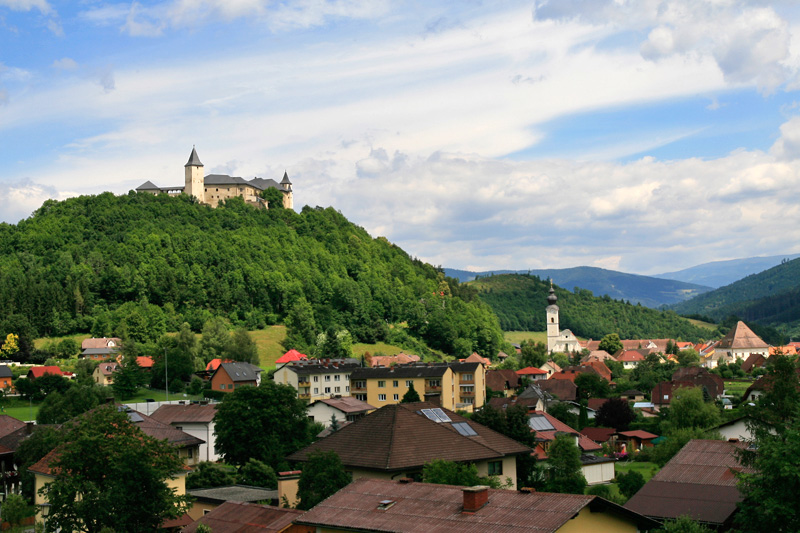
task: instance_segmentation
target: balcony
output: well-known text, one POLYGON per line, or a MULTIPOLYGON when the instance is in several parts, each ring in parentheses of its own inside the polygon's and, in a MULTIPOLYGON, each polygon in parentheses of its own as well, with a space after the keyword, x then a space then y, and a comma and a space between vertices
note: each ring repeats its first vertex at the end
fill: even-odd
POLYGON ((310 393, 299 393, 298 396, 299 399, 306 400, 310 400, 311 396, 310 393))
POLYGON ((350 387, 350 391, 351 393, 360 392, 364 392, 368 391, 366 386, 361 387, 359 386, 351 385, 350 387))
POLYGON ((475 392, 473 391, 463 391, 463 389, 460 393, 461 396, 464 397, 473 397, 475 396, 475 392))
POLYGON ((473 386, 475 382, 474 379, 467 380, 463 379, 460 379, 459 383, 462 384, 473 384, 473 386))
POLYGON ((427 392, 439 392, 443 389, 442 388, 441 386, 437 386, 427 385, 426 383, 425 390, 427 392))

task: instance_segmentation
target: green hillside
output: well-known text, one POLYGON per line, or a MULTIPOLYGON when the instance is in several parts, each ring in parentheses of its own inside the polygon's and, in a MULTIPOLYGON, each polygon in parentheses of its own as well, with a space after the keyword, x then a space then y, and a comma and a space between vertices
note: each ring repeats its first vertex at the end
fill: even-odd
POLYGON ((212 316, 222 316, 235 325, 252 330, 279 323, 287 323, 286 345, 304 349, 316 343, 317 334, 346 327, 355 342, 422 345, 420 339, 432 348, 449 354, 496 353, 503 341, 498 322, 491 309, 433 267, 412 258, 383 238, 372 238, 363 228, 357 227, 332 208, 306 208, 299 214, 291 210, 258 210, 235 198, 215 210, 198 204, 188 197, 130 193, 119 197, 110 193, 46 202, 32 217, 16 225, 0 224, 0 334, 21 334, 23 355, 31 350, 30 339, 88 332, 98 336, 115 334, 146 343, 186 321, 196 333, 212 316), (396 322, 407 322, 407 328, 389 328, 396 322))
POLYGON ((707 316, 719 321, 727 316, 734 315, 746 321, 752 321, 760 324, 772 326, 790 335, 797 336, 800 324, 800 258, 784 262, 766 271, 749 276, 729 285, 701 295, 688 301, 672 306, 677 313, 707 316))
MULTIPOLYGON (((572 292, 556 287, 556 293, 560 310, 560 329, 569 329, 579 337, 598 339, 609 333, 617 333, 623 338, 671 338, 694 341, 712 336, 708 329, 698 327, 670 311, 660 311, 612 299, 608 296, 594 297, 590 291, 581 289, 572 292)), ((536 276, 519 274, 507 274, 482 278, 471 282, 467 285, 477 290, 481 299, 491 306, 497 315, 504 330, 546 331, 545 311, 550 284, 536 276)))

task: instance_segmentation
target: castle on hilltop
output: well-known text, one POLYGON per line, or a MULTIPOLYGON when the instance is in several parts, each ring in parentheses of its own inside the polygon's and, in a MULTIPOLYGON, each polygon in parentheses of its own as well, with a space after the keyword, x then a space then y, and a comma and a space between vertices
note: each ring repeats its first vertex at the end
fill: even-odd
POLYGON ((245 202, 266 209, 267 203, 260 195, 262 191, 272 188, 279 190, 283 195, 283 207, 293 209, 293 200, 292 185, 286 171, 280 183, 272 179, 256 178, 246 180, 240 177, 218 174, 203 175, 203 166, 193 146, 190 157, 185 166, 185 182, 183 186, 167 187, 158 187, 149 180, 136 188, 136 192, 147 192, 155 195, 160 194, 178 195, 184 193, 195 197, 201 203, 216 207, 220 202, 233 197, 242 197, 245 202))

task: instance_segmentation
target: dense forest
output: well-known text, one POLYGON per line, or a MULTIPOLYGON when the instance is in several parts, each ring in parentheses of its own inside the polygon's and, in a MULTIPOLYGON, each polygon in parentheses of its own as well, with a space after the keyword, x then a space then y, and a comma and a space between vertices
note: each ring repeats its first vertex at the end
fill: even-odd
MULTIPOLYGON (((577 289, 573 292, 556 287, 561 329, 569 329, 579 337, 598 339, 609 333, 617 333, 623 338, 674 338, 680 340, 695 341, 714 335, 709 330, 697 327, 687 320, 670 311, 660 311, 612 299, 608 296, 596 297, 589 290, 577 289)), ((520 274, 505 274, 478 279, 467 285, 479 291, 479 297, 491 306, 497 315, 504 330, 521 330, 542 331, 546 330, 545 311, 550 284, 536 276, 520 274)))
POLYGON ((786 261, 761 273, 751 275, 729 285, 704 294, 672 307, 676 312, 706 316, 715 320, 734 315, 746 321, 752 321, 760 324, 774 327, 780 331, 795 337, 800 334, 800 259, 786 261))
POLYGON ((146 343, 168 331, 177 331, 185 321, 196 332, 212 317, 223 316, 235 326, 255 329, 276 323, 288 324, 287 347, 305 348, 316 343, 318 333, 347 329, 355 342, 378 342, 400 334, 424 340, 431 348, 455 355, 467 355, 475 350, 488 356, 496 354, 503 340, 497 318, 488 306, 437 268, 412 258, 384 238, 374 238, 332 208, 304 208, 301 213, 283 209, 257 210, 236 197, 215 210, 198 204, 188 196, 172 197, 131 192, 120 197, 109 193, 45 202, 32 216, 16 225, 0 224, 0 339, 10 332, 19 335, 22 354, 30 349, 30 339, 39 336, 57 336, 77 332, 91 332, 94 336, 117 335, 146 343))

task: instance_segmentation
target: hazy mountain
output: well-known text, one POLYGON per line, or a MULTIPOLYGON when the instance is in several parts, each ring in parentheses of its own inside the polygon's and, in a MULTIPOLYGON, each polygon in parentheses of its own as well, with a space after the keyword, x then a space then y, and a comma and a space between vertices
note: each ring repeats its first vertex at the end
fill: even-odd
POLYGON ((798 258, 800 254, 790 254, 767 257, 755 257, 731 260, 709 262, 678 271, 653 275, 657 278, 676 280, 716 288, 728 285, 747 276, 761 272, 780 264, 783 260, 790 260, 798 258))
POLYGON ((584 266, 564 269, 546 269, 511 271, 491 271, 478 273, 444 268, 446 276, 456 277, 463 282, 474 280, 478 276, 482 277, 509 273, 532 274, 544 280, 552 279, 555 284, 570 289, 577 287, 590 291, 596 296, 607 295, 614 299, 619 299, 633 303, 655 308, 667 304, 672 304, 689 299, 712 289, 709 287, 678 281, 626 273, 593 267, 584 266))

